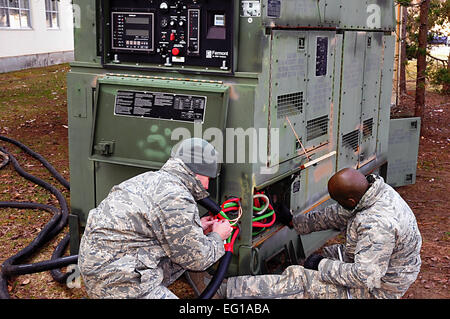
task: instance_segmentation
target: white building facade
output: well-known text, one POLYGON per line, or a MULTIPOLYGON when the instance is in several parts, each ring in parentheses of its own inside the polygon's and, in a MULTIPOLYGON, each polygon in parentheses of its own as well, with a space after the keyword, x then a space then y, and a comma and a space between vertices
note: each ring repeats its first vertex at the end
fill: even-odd
POLYGON ((73 60, 74 41, 73 32, 73 13, 71 0, 0 0, 0 73, 8 72, 33 67, 40 67, 55 64, 69 62, 73 60))

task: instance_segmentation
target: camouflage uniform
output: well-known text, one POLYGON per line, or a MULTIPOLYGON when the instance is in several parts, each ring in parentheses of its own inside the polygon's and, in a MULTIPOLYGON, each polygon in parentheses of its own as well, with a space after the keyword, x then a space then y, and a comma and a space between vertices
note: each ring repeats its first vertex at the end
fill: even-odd
POLYGON ((271 298, 347 298, 347 286, 352 298, 400 298, 417 278, 421 264, 420 254, 421 244, 421 237, 414 214, 399 194, 379 177, 372 176, 376 179, 353 211, 347 210, 336 204, 322 210, 294 216, 293 224, 298 233, 303 234, 329 229, 346 230, 346 245, 340 245, 343 256, 343 262, 339 261, 336 245, 325 248, 324 253, 325 258, 320 261, 318 271, 306 269, 301 266, 290 266, 280 275, 245 276, 229 278, 227 282, 227 298, 244 298, 248 297, 271 298))
POLYGON ((113 187, 106 199, 102 201, 98 207, 90 211, 85 231, 80 244, 79 260, 78 264, 88 293, 91 298, 177 298, 167 287, 187 269, 194 271, 203 271, 214 263, 225 253, 223 242, 218 233, 212 232, 205 236, 203 232, 196 201, 209 195, 190 169, 181 160, 170 158, 160 171, 142 174, 113 187))

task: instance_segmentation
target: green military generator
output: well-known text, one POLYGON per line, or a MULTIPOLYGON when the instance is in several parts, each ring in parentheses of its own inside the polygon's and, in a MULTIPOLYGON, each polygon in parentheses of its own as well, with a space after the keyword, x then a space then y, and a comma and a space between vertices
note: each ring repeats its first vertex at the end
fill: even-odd
POLYGON ((159 169, 169 157, 172 147, 185 138, 201 137, 211 142, 222 155, 221 173, 212 183, 210 194, 219 204, 230 196, 240 197, 242 205, 239 237, 236 242, 229 274, 256 274, 274 272, 273 266, 283 262, 293 265, 321 246, 337 232, 328 231, 302 236, 277 222, 261 231, 253 230, 255 194, 264 194, 273 200, 282 202, 296 215, 331 204, 327 189, 327 181, 336 171, 345 167, 357 168, 364 173, 377 172, 385 177, 389 169, 395 177, 394 185, 413 183, 415 178, 414 147, 407 147, 410 156, 395 144, 417 145, 420 122, 416 117, 396 125, 395 134, 390 131, 390 121, 396 22, 393 0, 100 0, 75 0, 75 61, 68 76, 68 99, 71 200, 70 230, 71 234, 71 252, 75 254, 89 211, 103 200, 114 185, 143 172, 159 169), (392 155, 394 166, 388 167, 392 155))

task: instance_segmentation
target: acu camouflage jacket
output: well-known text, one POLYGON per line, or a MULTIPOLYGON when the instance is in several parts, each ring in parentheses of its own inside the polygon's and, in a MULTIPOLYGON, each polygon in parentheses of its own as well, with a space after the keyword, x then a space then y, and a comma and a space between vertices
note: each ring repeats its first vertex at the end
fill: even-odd
POLYGON ((376 179, 354 210, 350 211, 343 208, 337 204, 329 206, 325 210, 312 212, 295 216, 293 221, 294 227, 301 235, 328 229, 346 230, 346 243, 343 253, 344 263, 338 260, 325 258, 319 263, 319 273, 323 281, 342 286, 357 288, 367 288, 377 298, 400 298, 417 278, 421 264, 420 252, 422 240, 414 214, 407 204, 393 188, 385 184, 383 178, 371 175, 376 179))

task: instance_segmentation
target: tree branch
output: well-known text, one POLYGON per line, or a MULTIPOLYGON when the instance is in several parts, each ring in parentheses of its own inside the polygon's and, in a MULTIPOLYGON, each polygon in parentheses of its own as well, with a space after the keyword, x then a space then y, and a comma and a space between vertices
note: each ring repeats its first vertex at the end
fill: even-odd
POLYGON ((445 65, 449 62, 446 60, 440 59, 431 55, 430 53, 427 53, 427 56, 433 59, 443 63, 445 65))

